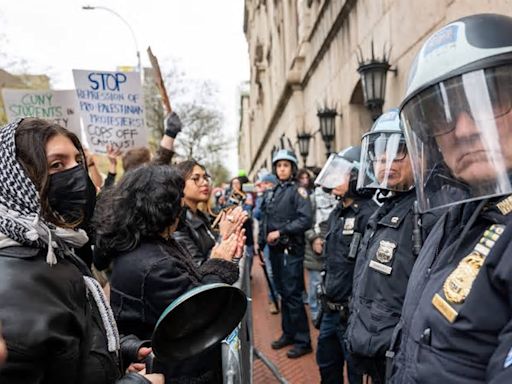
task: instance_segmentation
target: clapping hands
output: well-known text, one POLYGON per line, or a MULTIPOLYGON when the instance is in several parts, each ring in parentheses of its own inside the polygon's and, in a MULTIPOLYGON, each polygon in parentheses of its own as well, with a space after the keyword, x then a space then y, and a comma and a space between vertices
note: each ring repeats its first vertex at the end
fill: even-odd
POLYGON ((231 210, 222 212, 219 224, 219 231, 223 240, 229 239, 228 238, 239 229, 241 229, 243 225, 248 218, 247 212, 243 211, 242 207, 237 207, 231 210))

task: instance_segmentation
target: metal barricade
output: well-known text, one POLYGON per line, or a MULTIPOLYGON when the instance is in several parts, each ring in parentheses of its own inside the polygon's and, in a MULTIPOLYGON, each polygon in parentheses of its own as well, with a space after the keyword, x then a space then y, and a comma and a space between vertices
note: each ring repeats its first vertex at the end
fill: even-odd
POLYGON ((253 360, 253 344, 252 321, 252 301, 250 279, 250 271, 246 271, 246 259, 245 257, 240 260, 240 275, 239 280, 233 285, 239 288, 246 294, 248 302, 246 313, 244 317, 240 323, 226 339, 222 343, 222 356, 223 380, 224 384, 252 384, 253 360))

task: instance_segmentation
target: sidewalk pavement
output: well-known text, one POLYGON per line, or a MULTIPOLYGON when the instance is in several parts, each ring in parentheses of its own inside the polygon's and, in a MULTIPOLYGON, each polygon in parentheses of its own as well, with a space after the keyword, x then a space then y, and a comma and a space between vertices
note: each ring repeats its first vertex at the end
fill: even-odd
MULTIPOLYGON (((320 378, 318 368, 315 361, 315 354, 318 335, 318 330, 316 330, 310 322, 310 328, 313 352, 297 359, 290 359, 286 356, 286 352, 292 347, 287 347, 277 351, 272 349, 270 345, 272 341, 278 338, 281 334, 281 318, 279 314, 275 315, 270 314, 268 302, 267 288, 264 274, 259 262, 255 260, 252 271, 253 327, 255 347, 276 365, 279 369, 281 373, 290 384, 311 384, 320 383, 320 378)), ((253 381, 254 384, 269 384, 278 383, 272 373, 259 359, 255 358, 254 362, 253 381)), ((306 305, 306 310, 309 318, 309 309, 306 305)))

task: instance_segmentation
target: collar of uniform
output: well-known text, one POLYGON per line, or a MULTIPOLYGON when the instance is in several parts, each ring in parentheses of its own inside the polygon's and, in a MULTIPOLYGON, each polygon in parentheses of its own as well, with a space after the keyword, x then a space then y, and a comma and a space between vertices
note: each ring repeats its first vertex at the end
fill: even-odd
POLYGON ((289 180, 291 179, 284 181, 279 180, 277 184, 275 185, 278 186, 279 186, 279 185, 283 187, 289 185, 294 184, 293 180, 289 180))
POLYGON ((393 191, 385 190, 378 190, 377 195, 376 193, 376 198, 379 202, 383 203, 389 200, 394 199, 397 195, 397 193, 393 191))

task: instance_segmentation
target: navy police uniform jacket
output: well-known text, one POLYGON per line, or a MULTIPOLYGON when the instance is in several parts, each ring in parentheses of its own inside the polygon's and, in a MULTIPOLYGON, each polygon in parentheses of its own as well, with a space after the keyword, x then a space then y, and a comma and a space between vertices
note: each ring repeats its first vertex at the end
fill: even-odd
POLYGON ((328 231, 326 236, 324 249, 326 278, 325 279, 325 292, 326 298, 330 303, 340 304, 345 306, 352 294, 353 275, 355 266, 358 247, 362 237, 369 218, 379 206, 371 199, 355 199, 350 206, 344 207, 341 201, 329 216, 328 223, 328 231))
POLYGON ((265 198, 262 205, 263 219, 263 230, 261 233, 260 244, 265 242, 267 234, 278 229, 280 233, 279 243, 274 247, 286 248, 291 254, 298 255, 303 255, 305 243, 304 234, 307 229, 311 228, 312 224, 312 212, 311 203, 307 192, 304 188, 296 186, 295 182, 291 181, 280 182, 270 191, 265 194, 265 198))
MULTIPOLYGON (((347 335, 349 350, 353 354, 371 358, 383 358, 390 344, 393 330, 399 320, 408 282, 416 257, 413 252, 413 205, 416 197, 415 190, 394 195, 385 199, 384 203, 370 219, 358 253, 354 282, 353 304, 349 320, 347 335)), ((422 218, 425 237, 437 217, 431 216, 422 218)))
POLYGON ((498 384, 512 382, 512 256, 512 224, 512 197, 499 198, 479 209, 479 202, 473 202, 454 207, 438 221, 423 248, 411 276, 400 323, 395 332, 393 344, 399 347, 393 366, 392 383, 464 383, 468 384, 485 382, 498 384))

